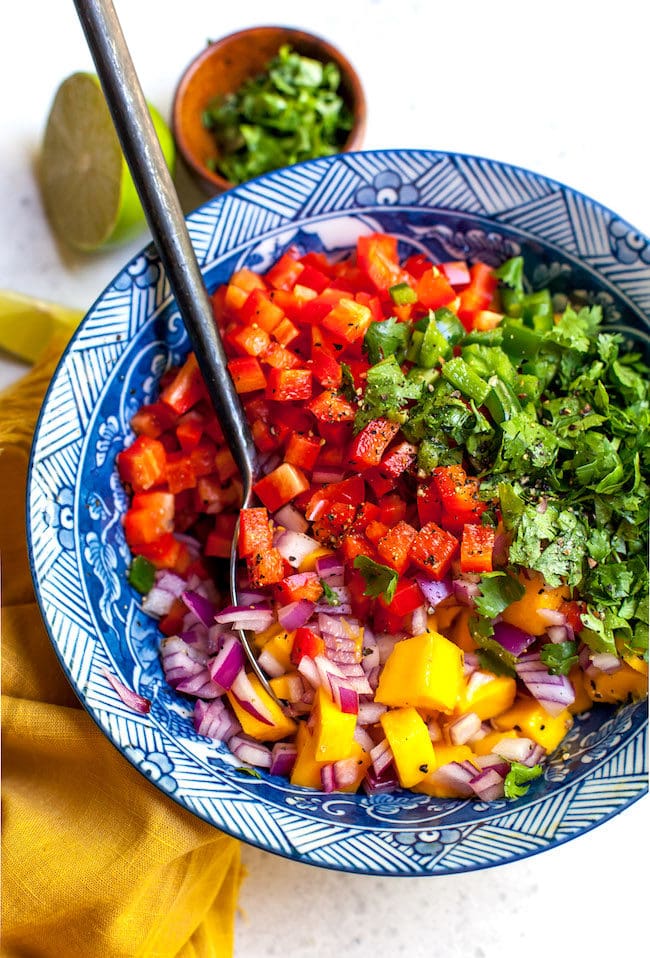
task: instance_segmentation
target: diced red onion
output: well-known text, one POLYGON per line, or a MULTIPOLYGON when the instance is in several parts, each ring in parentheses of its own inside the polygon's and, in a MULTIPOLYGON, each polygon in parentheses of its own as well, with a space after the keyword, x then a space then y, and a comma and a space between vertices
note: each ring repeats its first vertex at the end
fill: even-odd
POLYGON ((384 738, 376 745, 371 749, 370 754, 373 769, 376 775, 380 776, 384 771, 393 761, 393 754, 387 738, 384 738))
POLYGON ((565 625, 553 625, 547 627, 546 633, 549 639, 553 643, 561 643, 567 641, 569 637, 568 634, 568 627, 565 625))
POLYGON ((172 592, 165 590, 154 585, 142 600, 142 609, 147 614, 157 618, 161 618, 169 613, 176 599, 172 592))
POLYGON ((427 727, 430 739, 432 743, 439 742, 442 738, 442 731, 441 727, 439 723, 435 718, 431 718, 427 723, 427 727))
POLYGON ((311 617, 315 607, 315 603, 306 599, 300 599, 279 608, 277 614, 279 622, 283 629, 290 632, 305 626, 311 617))
POLYGON ((349 637, 349 633, 345 626, 344 622, 340 617, 331 615, 330 612, 317 612, 318 628, 321 634, 326 633, 333 636, 344 637, 349 637))
POLYGON ((475 735, 481 728, 481 720, 477 714, 473 712, 468 712, 461 716, 449 725, 449 733, 452 745, 460 745, 464 744, 475 735))
POLYGON ((510 763, 506 761, 494 752, 486 755, 481 755, 475 756, 473 760, 482 770, 489 769, 494 769, 503 779, 507 775, 510 769, 510 763))
POLYGON ((216 614, 215 619, 217 623, 225 624, 241 630, 255 632, 262 632, 272 624, 274 617, 273 611, 267 608, 236 606, 230 606, 216 614))
POLYGON ((266 674, 272 678, 276 678, 286 673, 286 668, 267 647, 262 649, 257 658, 258 663, 262 672, 266 674))
POLYGON ((465 678, 468 678, 479 668, 480 662, 477 654, 470 652, 464 652, 464 658, 463 669, 465 678))
POLYGON ((374 741, 366 729, 358 724, 357 725, 354 730, 354 741, 361 746, 365 752, 369 753, 374 746, 374 741))
POLYGON ((539 619, 549 626, 561 626, 566 625, 567 620, 565 614, 556 609, 546 608, 543 607, 536 610, 539 618, 539 619))
POLYGON ((453 789, 460 797, 469 797, 473 795, 473 790, 470 784, 471 779, 476 777, 476 768, 473 766, 469 769, 465 763, 451 762, 440 767, 428 776, 428 782, 453 789))
POLYGON ((466 693, 467 697, 471 699, 474 695, 481 687, 494 681, 494 674, 477 669, 470 675, 467 685, 466 693))
POLYGON ((176 682, 175 686, 178 691, 198 698, 213 699, 222 696, 225 690, 219 685, 212 680, 208 668, 205 667, 194 675, 190 675, 176 682))
POLYGON ((266 768, 270 768, 272 763, 272 754, 270 749, 254 739, 244 734, 235 734, 229 739, 228 746, 234 755, 243 762, 254 767, 266 768))
POLYGON ((389 766, 381 776, 377 776, 372 767, 368 769, 362 783, 363 790, 370 796, 394 792, 399 788, 399 781, 393 766, 389 766))
POLYGON ((270 775, 276 775, 288 778, 294 766, 297 755, 297 749, 295 744, 286 742, 275 742, 271 750, 271 764, 269 769, 270 775))
POLYGON ((531 739, 524 737, 505 737, 500 740, 494 749, 495 753, 509 762, 517 762, 522 764, 526 764, 531 755, 537 747, 536 743, 531 739))
POLYGON ((267 707, 255 690, 245 670, 242 668, 231 686, 230 690, 239 705, 256 719, 264 724, 273 725, 273 719, 267 707))
POLYGON ((331 484, 329 483, 341 482, 345 477, 345 472, 341 467, 327 466, 317 466, 312 473, 312 478, 314 483, 331 484))
POLYGON ((187 643, 180 636, 170 636, 162 640, 160 647, 162 666, 166 681, 175 689, 179 683, 205 671, 207 663, 207 655, 203 650, 187 643))
POLYGON ((168 570, 161 570, 156 574, 154 587, 170 593, 175 598, 179 598, 187 586, 185 579, 175 573, 168 570))
POLYGON ((567 676, 559 675, 551 675, 546 667, 541 661, 539 653, 533 653, 520 658, 515 667, 518 676, 526 686, 529 691, 540 703, 550 715, 556 716, 575 701, 575 692, 567 676))
POLYGON ((182 593, 181 598, 187 607, 197 618, 201 623, 207 627, 211 626, 215 622, 216 607, 211 601, 196 591, 186 590, 182 593))
POLYGON ((474 604, 474 600, 480 593, 480 587, 479 582, 471 578, 463 577, 453 580, 453 590, 456 598, 462 605, 471 606, 474 604))
POLYGON ((504 796, 504 779, 495 768, 487 768, 469 782, 473 790, 479 798, 485 801, 493 801, 504 796))
POLYGON ((222 645, 217 654, 210 662, 209 667, 211 678, 226 690, 231 688, 235 679, 244 666, 245 662, 245 655, 240 639, 232 635, 225 638, 222 645))
POLYGON ((453 589, 451 578, 447 577, 440 581, 435 581, 422 574, 416 574, 415 578, 429 608, 434 609, 443 601, 451 595, 454 590, 453 589))
POLYGON ((102 668, 102 674, 117 694, 120 699, 127 707, 140 714, 148 714, 151 708, 151 701, 130 689, 125 685, 106 668, 102 668))
POLYGON ((348 714, 357 714, 359 707, 359 695, 355 688, 353 688, 349 680, 330 673, 329 678, 329 684, 333 701, 342 712, 348 714))
POLYGON ((269 595, 264 591, 250 588, 246 590, 238 590, 238 597, 239 605, 243 607, 253 606, 263 604, 269 605, 269 595))
POLYGON ((220 741, 227 741, 233 735, 241 731, 241 726, 223 698, 216 698, 208 703, 200 699, 195 703, 193 719, 195 729, 198 734, 220 741))
POLYGON ((365 628, 362 643, 362 656, 361 663, 364 670, 367 674, 379 667, 380 663, 379 649, 373 632, 369 628, 365 628))
POLYGON ((413 611, 411 616, 410 631, 412 635, 417 636, 422 634, 427 631, 428 621, 428 612, 426 606, 422 605, 413 611))
POLYGON ((319 557, 316 561, 315 565, 318 576, 329 583, 342 585, 344 581, 333 583, 332 578, 344 577, 344 564, 340 557, 336 554, 330 554, 319 557))
POLYGON ((283 527, 287 530, 300 533, 305 533, 309 525, 303 515, 290 502, 275 513, 273 517, 275 524, 283 527))
POLYGON ((605 653, 594 653, 590 656, 593 667, 598 670, 607 674, 612 674, 620 669, 623 664, 616 654, 604 652, 605 653))
POLYGON ((379 650, 380 664, 384 665, 392 652, 394 647, 397 642, 405 638, 404 634, 393 635, 386 633, 380 633, 376 638, 378 650, 379 650))
POLYGON ((373 725, 377 723, 387 707, 383 704, 372 701, 364 701, 359 703, 358 716, 358 721, 359 725, 364 726, 373 725))
POLYGON ((314 539, 304 533, 288 530, 280 533, 274 538, 274 544, 286 562, 294 568, 299 568, 305 558, 319 547, 319 543, 314 539))
POLYGON ((494 630, 494 639, 508 652, 517 658, 528 649, 535 640, 535 636, 526 632, 518 627, 503 621, 495 623, 494 630))
POLYGON ((303 676, 313 689, 317 689, 322 684, 320 674, 316 664, 313 658, 304 654, 301 658, 297 668, 301 676, 303 676))

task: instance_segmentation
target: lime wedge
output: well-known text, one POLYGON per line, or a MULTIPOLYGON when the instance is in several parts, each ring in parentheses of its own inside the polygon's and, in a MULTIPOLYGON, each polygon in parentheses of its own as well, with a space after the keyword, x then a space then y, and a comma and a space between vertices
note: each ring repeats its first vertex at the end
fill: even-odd
MULTIPOLYGON (((40 184, 46 213, 56 234, 71 247, 84 251, 92 251, 125 242, 145 229, 145 217, 119 142, 98 78, 91 74, 77 72, 64 80, 56 93, 47 121, 40 158, 40 184)), ((168 166, 172 171, 175 159, 175 145, 170 129, 155 108, 148 104, 154 125, 168 166)))
POLYGON ((0 290, 0 348, 18 358, 28 362, 34 362, 52 337, 58 333, 69 337, 83 316, 83 312, 54 303, 37 299, 9 290, 0 290))

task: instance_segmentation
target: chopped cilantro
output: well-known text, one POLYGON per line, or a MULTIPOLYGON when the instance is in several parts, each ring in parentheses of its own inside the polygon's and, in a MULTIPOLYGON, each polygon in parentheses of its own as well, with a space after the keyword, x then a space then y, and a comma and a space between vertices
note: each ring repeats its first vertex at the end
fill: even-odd
POLYGON ((376 562, 367 556, 359 555, 354 559, 353 566, 361 572, 366 584, 364 595, 371 597, 383 596, 388 603, 393 599, 398 580, 398 574, 394 569, 376 562))
POLYGON ((340 603, 339 599, 337 595, 324 579, 320 579, 319 582, 323 589, 324 598, 327 604, 331 606, 338 606, 340 603))
POLYGON ((532 781, 541 776, 543 770, 541 765, 537 765, 530 767, 517 762, 512 762, 510 770, 506 776, 504 783, 504 794, 506 798, 517 798, 526 794, 532 781))
POLYGON ((547 643, 543 645, 540 653, 540 657, 543 664, 546 665, 550 674, 563 675, 568 675, 572 667, 578 663, 577 646, 577 642, 570 640, 554 643, 547 643))
POLYGON ((496 572, 485 573, 480 576, 480 594, 474 598, 475 607, 480 614, 490 619, 496 618, 508 605, 522 598, 525 591, 524 587, 517 579, 503 571, 494 571, 496 572))
POLYGON ((398 321, 394 316, 385 320, 371 323, 364 337, 364 349, 367 353, 369 362, 373 365, 390 356, 395 356, 398 362, 402 362, 407 352, 411 330, 410 324, 398 321))
POLYGON ((372 366, 367 373, 367 384, 364 396, 355 418, 355 432, 359 431, 372 420, 381 417, 403 423, 407 419, 406 407, 410 400, 416 399, 420 396, 422 389, 421 385, 407 378, 395 356, 391 355, 372 366))

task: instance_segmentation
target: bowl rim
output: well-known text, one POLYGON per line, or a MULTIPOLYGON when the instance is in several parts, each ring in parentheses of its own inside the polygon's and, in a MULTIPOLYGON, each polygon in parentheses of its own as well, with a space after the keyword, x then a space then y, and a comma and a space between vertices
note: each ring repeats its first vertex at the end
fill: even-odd
MULTIPOLYGON (((367 163, 370 177, 381 162, 425 160, 451 163, 459 161, 479 164, 499 172, 517 172, 569 194, 574 198, 581 197, 596 210, 614 217, 639 235, 643 234, 599 203, 547 177, 495 160, 488 160, 470 155, 429 150, 407 149, 360 151, 356 154, 341 155, 306 162, 297 166, 269 174, 235 188, 231 195, 213 197, 186 218, 195 241, 205 242, 203 216, 232 201, 235 191, 250 204, 256 197, 260 201, 265 186, 273 193, 283 178, 288 177, 295 186, 295 176, 302 173, 320 174, 331 165, 367 163)), ((147 253, 147 246, 130 260, 108 286, 100 293, 68 345, 53 376, 41 408, 31 447, 27 489, 27 535, 29 560, 37 598, 50 639, 67 676, 86 710, 116 748, 124 754, 124 744, 115 740, 115 731, 105 724, 89 704, 84 688, 80 688, 72 672, 70 660, 65 656, 55 633, 55 624, 50 618, 39 579, 38 540, 35 526, 36 510, 42 506, 38 499, 35 467, 46 450, 41 448, 46 439, 42 434, 50 402, 59 401, 58 391, 78 348, 83 350, 83 343, 95 318, 95 313, 109 292, 115 289, 117 280, 125 275, 130 266, 147 253)), ((391 876, 398 874, 421 876, 474 870, 527 857, 583 834, 617 814, 647 793, 647 764, 643 773, 637 769, 634 787, 630 786, 622 802, 605 810, 604 814, 587 823, 582 823, 573 832, 508 857, 438 870, 420 866, 411 861, 409 870, 398 872, 390 870, 365 870, 338 862, 314 861, 310 854, 296 850, 292 853, 269 846, 269 841, 253 833, 242 834, 189 806, 183 798, 158 784, 162 791, 190 811, 224 831, 260 848, 305 863, 342 871, 391 876)), ((647 763, 646 751, 643 744, 647 722, 647 700, 640 710, 646 713, 645 721, 635 730, 634 740, 638 749, 635 755, 647 763)), ((502 817, 506 819, 519 814, 528 803, 525 799, 509 805, 502 817)), ((636 303, 635 312, 650 319, 650 309, 645 310, 636 303)), ((127 754, 127 758, 144 775, 137 759, 127 754)), ((289 230, 296 223, 289 218, 284 225, 289 230)), ((436 210, 426 207, 433 217, 436 210)), ((469 211, 466 215, 471 218, 475 215, 469 211)), ((405 209, 420 209, 406 205, 405 209)), ((494 831, 496 822, 490 821, 494 831)), ((312 175, 312 181, 320 178, 312 175)))
POLYGON ((324 36, 290 25, 260 24, 229 33, 209 42, 185 67, 176 85, 172 100, 171 125, 178 153, 195 178, 202 184, 205 193, 209 188, 222 192, 242 184, 235 184, 206 166, 189 147, 183 131, 183 103, 189 87, 204 64, 226 46, 254 33, 266 32, 270 35, 276 32, 287 33, 299 41, 303 40, 321 47, 326 57, 337 63, 341 69, 342 77, 350 88, 353 105, 353 125, 339 152, 350 152, 360 149, 365 133, 367 109, 367 99, 359 73, 341 49, 324 36))

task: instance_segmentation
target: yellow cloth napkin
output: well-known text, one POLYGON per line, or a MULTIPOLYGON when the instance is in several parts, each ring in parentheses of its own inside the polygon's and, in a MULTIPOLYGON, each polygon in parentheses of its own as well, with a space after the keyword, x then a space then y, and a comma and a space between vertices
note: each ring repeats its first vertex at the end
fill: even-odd
POLYGON ((0 395, 0 554, 2 565, 2 738, 3 763, 2 955, 8 958, 159 958, 221 958, 232 955, 234 917, 241 874, 239 843, 195 817, 162 794, 126 761, 81 707, 60 666, 48 638, 33 593, 26 551, 24 503, 29 450, 37 413, 64 341, 51 344, 29 375, 0 395))

